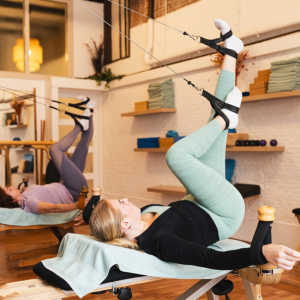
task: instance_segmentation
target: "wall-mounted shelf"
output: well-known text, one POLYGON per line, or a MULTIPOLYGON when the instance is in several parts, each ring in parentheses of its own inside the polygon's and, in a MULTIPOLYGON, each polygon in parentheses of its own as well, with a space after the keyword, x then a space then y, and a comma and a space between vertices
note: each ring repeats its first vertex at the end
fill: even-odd
POLYGON ((283 98, 288 98, 300 96, 300 91, 298 90, 293 90, 295 91, 290 91, 274 93, 257 95, 244 97, 242 99, 243 102, 248 102, 259 101, 276 99, 283 98))
MULTIPOLYGON (((161 185, 159 186, 151 187, 147 188, 147 191, 151 192, 155 192, 165 194, 171 194, 184 197, 186 191, 184 187, 168 186, 161 185)), ((256 196, 252 196, 245 198, 244 199, 245 202, 251 201, 256 199, 260 196, 258 195, 254 195, 256 196)))
POLYGON ((16 173, 12 173, 13 176, 15 174, 20 175, 26 177, 33 177, 34 176, 34 172, 25 173, 23 172, 14 172, 16 173))
POLYGON ((13 147, 10 149, 17 151, 30 151, 31 152, 35 150, 29 147, 13 147))
MULTIPOLYGON (((226 151, 229 152, 281 152, 285 151, 285 147, 284 146, 280 146, 272 147, 271 146, 261 147, 262 146, 254 147, 241 146, 239 147, 226 147, 226 151)), ((134 151, 137 152, 158 152, 162 153, 163 152, 167 152, 169 148, 135 148, 134 151)))
POLYGON ((244 146, 236 147, 238 146, 234 146, 232 147, 226 147, 226 151, 229 152, 281 152, 285 151, 285 147, 283 146, 274 146, 276 147, 268 146, 263 147, 261 146, 256 146, 258 147, 252 146, 244 146))
POLYGON ((133 116, 147 115, 151 114, 168 113, 174 113, 176 112, 176 108, 161 108, 159 109, 155 109, 143 111, 132 112, 126 113, 122 113, 121 115, 122 117, 133 116))
POLYGON ((167 152, 169 148, 135 148, 134 151, 137 152, 162 152, 160 153, 164 152, 167 152))
POLYGON ((183 186, 179 187, 175 186, 170 186, 158 185, 160 186, 156 186, 147 188, 147 191, 152 192, 154 192, 166 194, 171 194, 180 196, 184 196, 186 191, 184 187, 183 186))
POLYGON ((10 125, 4 126, 4 127, 12 129, 19 128, 23 128, 28 126, 25 124, 20 125, 16 124, 14 125, 10 125))

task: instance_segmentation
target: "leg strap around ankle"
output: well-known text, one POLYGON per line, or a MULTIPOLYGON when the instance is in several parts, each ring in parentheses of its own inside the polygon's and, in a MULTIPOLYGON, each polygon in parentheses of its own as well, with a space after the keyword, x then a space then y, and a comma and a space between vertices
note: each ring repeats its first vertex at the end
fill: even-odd
POLYGON ((84 110, 87 108, 81 106, 88 104, 86 103, 89 103, 90 99, 89 97, 86 98, 88 99, 79 103, 68 103, 68 106, 82 110, 84 110))
POLYGON ((205 90, 203 88, 202 95, 202 96, 206 98, 210 103, 212 107, 216 112, 216 115, 214 116, 220 115, 224 120, 226 124, 226 130, 229 126, 229 120, 227 116, 223 113, 221 109, 224 108, 237 114, 238 114, 239 110, 239 107, 234 106, 230 104, 226 103, 222 101, 205 90))
POLYGON ((205 90, 202 91, 202 96, 204 97, 211 103, 213 102, 217 104, 221 109, 224 108, 228 109, 228 110, 233 112, 237 114, 238 114, 239 110, 239 107, 237 107, 222 101, 205 90))
POLYGON ((91 118, 87 116, 83 116, 75 114, 65 111, 65 114, 70 116, 74 121, 76 125, 78 125, 81 129, 81 131, 83 131, 83 127, 81 123, 77 120, 77 118, 82 119, 90 120, 88 119, 91 118))
POLYGON ((217 45, 217 43, 221 42, 227 39, 233 35, 232 31, 231 30, 224 35, 220 35, 220 38, 210 40, 202 37, 200 37, 200 43, 202 43, 217 51, 223 55, 226 55, 224 54, 234 57, 236 60, 238 56, 238 53, 235 51, 231 49, 217 45))
POLYGON ((61 113, 68 115, 74 120, 75 124, 80 126, 81 130, 82 131, 83 131, 83 127, 81 123, 77 120, 77 118, 82 119, 90 120, 89 119, 91 118, 88 116, 84 116, 72 113, 58 108, 53 106, 47 106, 53 109, 57 110, 61 113))

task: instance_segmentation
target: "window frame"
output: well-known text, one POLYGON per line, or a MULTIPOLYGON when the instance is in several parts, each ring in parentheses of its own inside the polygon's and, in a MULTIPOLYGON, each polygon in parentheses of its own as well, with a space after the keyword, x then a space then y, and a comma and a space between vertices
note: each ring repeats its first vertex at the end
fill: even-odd
MULTIPOLYGON (((120 57, 121 58, 114 60, 112 60, 112 39, 111 35, 112 29, 108 24, 112 24, 112 3, 108 1, 104 1, 104 19, 107 23, 105 23, 104 24, 104 65, 106 65, 128 58, 130 58, 131 43, 127 38, 128 44, 128 56, 124 57, 120 57)), ((131 13, 128 9, 128 18, 127 22, 129 36, 128 37, 130 38, 131 23, 130 20, 131 13)), ((120 56, 121 56, 121 44, 121 40, 119 44, 120 50, 120 56)), ((130 9, 130 0, 128 0, 128 6, 130 9)), ((121 16, 119 13, 119 20, 121 20, 121 16)), ((120 35, 120 40, 121 38, 121 33, 120 35)), ((125 20, 126 22, 126 17, 125 20)))
MULTIPOLYGON (((24 72, 0 71, 0 77, 3 73, 4 77, 6 77, 10 74, 13 76, 23 77, 25 75, 26 78, 31 77, 38 78, 42 78, 52 76, 48 74, 37 74, 29 72, 29 54, 30 32, 30 13, 29 9, 30 5, 30 0, 23 0, 23 30, 24 52, 24 72)), ((72 48, 73 42, 73 33, 72 35, 73 29, 73 0, 48 0, 46 1, 54 2, 63 3, 67 4, 65 22, 65 37, 66 35, 65 44, 65 54, 68 58, 67 69, 67 73, 68 77, 73 77, 74 72, 73 59, 74 61, 73 46, 72 48)))

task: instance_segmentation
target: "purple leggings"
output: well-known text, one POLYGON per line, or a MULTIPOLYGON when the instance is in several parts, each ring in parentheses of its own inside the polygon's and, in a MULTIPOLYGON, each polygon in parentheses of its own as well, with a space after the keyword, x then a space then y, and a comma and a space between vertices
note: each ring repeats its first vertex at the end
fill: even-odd
POLYGON ((67 156, 63 153, 68 150, 72 145, 78 135, 81 131, 80 127, 77 124, 74 129, 59 141, 50 147, 50 155, 53 162, 55 166, 60 174, 64 184, 72 196, 76 203, 79 195, 81 191, 81 187, 87 186, 87 181, 83 174, 86 162, 88 151, 89 145, 93 135, 93 116, 90 116, 89 123, 89 129, 82 132, 81 138, 70 160, 67 156))

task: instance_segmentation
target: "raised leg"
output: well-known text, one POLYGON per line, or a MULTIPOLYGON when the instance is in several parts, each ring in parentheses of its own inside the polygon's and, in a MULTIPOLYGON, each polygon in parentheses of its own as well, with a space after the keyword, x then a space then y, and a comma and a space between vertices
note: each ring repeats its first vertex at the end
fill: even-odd
POLYGON ((74 129, 63 138, 59 141, 50 147, 50 154, 54 164, 61 176, 63 180, 65 185, 73 197, 74 201, 77 201, 82 186, 87 186, 87 181, 82 172, 64 153, 66 151, 70 148, 73 143, 78 135, 81 131, 80 125, 76 125, 74 129))
POLYGON ((77 166, 79 170, 83 173, 85 167, 89 146, 90 143, 92 138, 94 129, 93 126, 93 117, 91 114, 89 121, 89 128, 87 131, 83 131, 81 137, 81 138, 73 154, 72 153, 71 161, 77 166))

